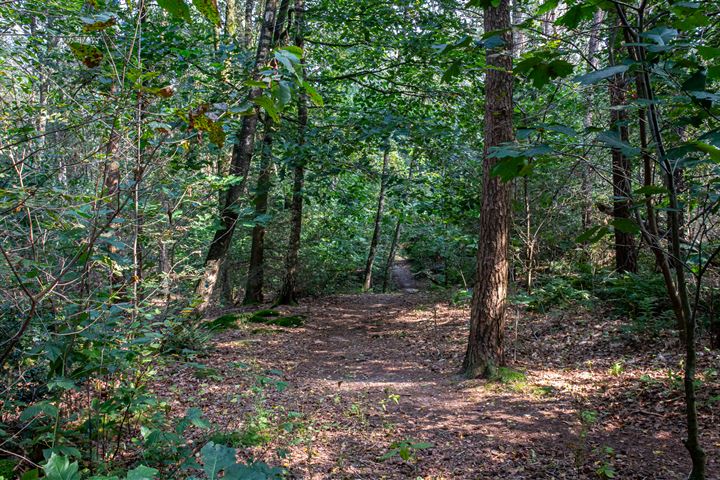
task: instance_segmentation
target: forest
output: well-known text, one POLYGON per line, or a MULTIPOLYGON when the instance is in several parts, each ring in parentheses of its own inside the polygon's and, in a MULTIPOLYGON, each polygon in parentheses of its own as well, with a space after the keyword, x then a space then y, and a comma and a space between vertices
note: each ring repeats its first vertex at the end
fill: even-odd
POLYGON ((0 480, 531 479, 720 479, 720 0, 0 0, 0 480))

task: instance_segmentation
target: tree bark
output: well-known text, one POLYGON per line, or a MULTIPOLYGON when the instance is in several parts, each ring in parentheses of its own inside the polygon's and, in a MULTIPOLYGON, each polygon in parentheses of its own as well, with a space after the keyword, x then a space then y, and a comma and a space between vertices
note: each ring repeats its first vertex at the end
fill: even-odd
MULTIPOLYGON (((298 155, 294 160, 293 175, 294 173, 291 207, 291 227, 285 264, 285 273, 282 285, 276 303, 280 305, 296 304, 298 300, 297 295, 297 278, 299 251, 301 242, 303 203, 304 176, 306 160, 304 148, 305 142, 305 133, 308 121, 307 94, 301 90, 298 100, 298 155)), ((295 11, 295 45, 304 50, 304 0, 296 0, 294 5, 295 11)), ((305 69, 303 64, 302 73, 305 77, 305 69)), ((304 65, 304 60, 300 60, 304 65)))
POLYGON ((381 178, 380 191, 378 197, 378 204, 375 217, 373 233, 364 273, 363 290, 368 291, 372 285, 372 272, 380 237, 385 198, 385 192, 387 184, 387 173, 389 161, 390 145, 389 140, 383 155, 383 164, 381 178))
POLYGON ((246 47, 248 48, 252 45, 254 28, 253 15, 255 4, 255 0, 246 0, 245 4, 244 19, 244 42, 246 47))
MULTIPOLYGON (((696 351, 696 309, 691 311, 685 274, 685 262, 680 246, 681 240, 680 227, 681 219, 673 166, 668 158, 660 128, 659 117, 654 99, 654 92, 648 71, 644 47, 635 45, 629 48, 630 56, 643 66, 637 76, 638 90, 638 97, 647 101, 646 115, 650 132, 656 151, 658 161, 662 168, 669 201, 668 219, 670 224, 669 258, 675 273, 675 282, 666 282, 666 288, 671 299, 675 296, 681 307, 676 312, 677 320, 685 326, 685 356, 684 383, 686 414, 687 438, 684 443, 692 462, 692 469, 688 480, 704 480, 706 476, 706 454, 702 447, 700 440, 695 381, 697 356, 696 351)), ((624 9, 621 5, 616 4, 616 10, 624 30, 625 38, 628 44, 637 44, 643 31, 642 10, 638 12, 639 22, 636 30, 629 22, 624 9)))
POLYGON ((498 7, 487 7, 484 11, 484 31, 489 32, 502 32, 504 45, 486 52, 485 110, 483 178, 483 185, 476 281, 473 294, 468 345, 463 364, 463 372, 470 377, 493 376, 497 367, 504 362, 503 342, 508 280, 508 256, 511 185, 491 173, 498 160, 488 155, 490 148, 514 140, 513 111, 512 40, 509 4, 508 0, 500 0, 498 7))
MULTIPOLYGON (((584 165, 582 170, 581 189, 585 197, 583 202, 582 213, 582 225, 583 231, 587 230, 590 226, 593 201, 591 194, 592 181, 590 165, 584 165)), ((588 50, 587 59, 590 63, 588 70, 591 71, 596 69, 598 65, 598 61, 596 56, 599 40, 599 31, 604 19, 605 13, 602 9, 598 9, 593 17, 593 21, 588 42, 588 50)), ((592 95, 588 95, 586 105, 586 113, 583 122, 583 127, 587 129, 592 126, 593 114, 592 110, 594 103, 594 99, 592 95)))
MULTIPOLYGON (((217 230, 215 234, 206 257, 203 275, 196 290, 198 298, 197 311, 202 312, 207 306, 214 293, 222 264, 227 256, 238 217, 238 210, 240 197, 245 188, 250 165, 253 153, 258 120, 258 112, 256 108, 252 114, 244 117, 240 131, 237 133, 231 159, 230 174, 242 180, 228 188, 225 195, 225 202, 221 214, 221 228, 217 230)), ((267 58, 270 50, 277 6, 277 0, 267 0, 265 7, 264 19, 259 38, 255 64, 255 78, 267 58)), ((260 88, 252 88, 248 96, 248 100, 252 100, 263 94, 260 88)))
POLYGON ((272 147, 273 138, 272 134, 273 124, 269 116, 265 115, 265 132, 263 140, 263 149, 261 155, 261 162, 255 195, 255 224, 252 231, 252 240, 248 273, 243 304, 248 305, 262 303, 263 299, 264 269, 264 240, 266 228, 263 219, 258 222, 258 218, 264 216, 267 212, 269 191, 271 187, 272 147))
MULTIPOLYGON (((382 292, 385 293, 390 283, 391 269, 394 262, 404 219, 404 212, 401 211, 397 219, 386 263, 383 274, 383 279, 382 292)), ((408 176, 408 184, 411 184, 413 176, 413 169, 415 164, 416 156, 418 155, 417 150, 413 154, 410 162, 408 176)), ((400 208, 404 208, 404 204, 408 190, 405 188, 402 198, 403 203, 400 208)))
MULTIPOLYGON (((631 216, 631 169, 629 160, 619 148, 612 148, 613 193, 613 217, 615 221, 628 221, 631 216)), ((629 140, 628 121, 627 112, 623 109, 626 105, 627 80, 624 75, 620 74, 612 77, 609 82, 610 112, 610 130, 616 133, 620 141, 627 144, 629 140)), ((614 229, 615 242, 614 243, 616 271, 621 272, 637 272, 637 259, 634 235, 617 227, 617 224, 614 229)), ((609 43, 610 55, 610 64, 615 65, 614 52, 615 54, 614 35, 609 43)), ((617 22, 610 26, 616 26, 617 22)))

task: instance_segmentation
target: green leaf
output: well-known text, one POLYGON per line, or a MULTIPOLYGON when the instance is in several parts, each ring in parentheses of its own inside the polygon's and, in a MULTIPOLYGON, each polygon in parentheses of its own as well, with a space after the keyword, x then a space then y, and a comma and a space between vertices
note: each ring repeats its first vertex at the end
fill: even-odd
POLYGON ((20 480, 38 480, 39 478, 39 473, 38 469, 31 469, 33 470, 26 471, 20 478, 20 480))
POLYGON ((78 462, 71 462, 67 457, 53 453, 52 453, 48 461, 43 467, 44 472, 47 480, 80 480, 79 467, 78 462))
POLYGON ((620 139, 618 133, 614 131, 607 131, 599 134, 595 139, 613 148, 618 149, 626 156, 634 156, 640 154, 640 149, 632 146, 620 139))
POLYGON ((466 8, 473 7, 488 8, 492 7, 497 8, 500 4, 500 0, 471 0, 466 4, 466 8))
POLYGON ((576 238, 575 241, 578 243, 595 243, 610 232, 608 228, 604 226, 594 226, 589 229, 576 238))
POLYGON ((193 4, 204 17, 213 24, 220 27, 221 21, 216 0, 192 0, 193 4))
POLYGON ((127 475, 126 480, 154 480, 159 471, 153 468, 148 467, 143 465, 139 465, 139 466, 132 470, 128 471, 127 475))
POLYGON ((59 411, 57 407, 51 404, 46 401, 41 401, 27 408, 22 412, 20 416, 20 420, 25 422, 30 420, 34 417, 40 414, 44 414, 48 416, 53 418, 57 417, 59 411))
POLYGON ((699 150, 709 155, 713 162, 717 162, 720 163, 720 148, 714 146, 703 142, 698 141, 693 143, 699 150))
POLYGON ((209 480, 217 480, 219 472, 223 471, 236 463, 235 457, 236 453, 235 449, 222 445, 218 445, 211 441, 206 444, 200 451, 203 463, 203 468, 209 480))
POLYGON ((697 49, 701 57, 707 60, 712 60, 720 57, 720 48, 716 47, 702 46, 698 46, 697 49))
POLYGON ((644 195, 662 194, 666 194, 669 192, 665 187, 652 185, 648 185, 642 187, 635 190, 634 191, 635 194, 644 195))
POLYGON ((559 0, 547 0, 541 5, 540 6, 537 11, 537 15, 542 15, 556 9, 559 4, 559 0))
POLYGON ((78 42, 72 42, 68 44, 72 52, 76 59, 83 63, 86 67, 91 68, 97 67, 102 61, 104 56, 102 51, 99 48, 92 45, 83 44, 78 42))
POLYGON ((263 109, 276 123, 280 123, 280 117, 273 100, 269 97, 262 95, 252 99, 255 104, 263 108, 263 109))
POLYGON ((280 82, 278 82, 272 90, 273 95, 278 101, 280 105, 285 105, 289 103, 292 97, 290 88, 285 80, 280 82))
POLYGON ((582 75, 575 77, 574 80, 582 84, 593 84, 610 77, 623 73, 629 69, 629 65, 616 65, 604 69, 598 70, 582 75))
POLYGON ((74 381, 68 378, 64 377, 55 377, 48 382, 48 389, 51 391, 57 388, 64 390, 69 390, 78 388, 74 381))
POLYGON ((210 429, 211 425, 202 415, 202 411, 198 408, 193 407, 188 409, 185 416, 192 424, 199 428, 204 429, 210 429))
POLYGON ((640 227, 633 221, 627 218, 615 218, 610 224, 616 229, 624 233, 635 234, 641 231, 640 227))
POLYGON ((313 104, 320 107, 324 106, 324 102, 322 98, 317 91, 312 85, 307 82, 303 82, 303 86, 306 92, 313 104))
POLYGON ((597 7, 592 4, 587 4, 581 2, 568 9, 568 11, 557 19, 555 23, 566 27, 569 29, 574 29, 583 21, 593 18, 595 11, 597 7))
POLYGON ((184 0, 157 0, 158 5, 164 9, 170 14, 175 17, 189 22, 191 21, 190 10, 188 6, 184 0))

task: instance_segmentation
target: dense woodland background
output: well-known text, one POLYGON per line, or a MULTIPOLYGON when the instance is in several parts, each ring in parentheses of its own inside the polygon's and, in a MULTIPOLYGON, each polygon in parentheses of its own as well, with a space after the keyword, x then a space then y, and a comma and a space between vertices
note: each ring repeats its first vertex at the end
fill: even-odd
MULTIPOLYGON (((0 422, 0 479, 291 478, 667 478, 720 478, 720 317, 720 188, 720 5, 717 1, 515 0, 11 0, 0 2, 0 422), (369 376, 431 349, 438 384, 480 377, 494 405, 503 405, 503 395, 523 395, 525 420, 552 433, 560 427, 527 405, 573 397, 554 418, 572 425, 566 461, 529 438, 511 460, 475 454, 470 447, 429 437, 451 428, 430 423, 424 433, 411 429, 418 412, 403 410, 404 394, 384 386, 370 411, 360 400, 329 400, 354 427, 321 427, 282 402, 313 398, 285 368, 304 355, 322 372, 330 350, 382 360, 369 376), (319 470, 309 444, 331 428, 390 433, 346 458, 327 443, 335 470, 319 470), (537 383, 539 367, 577 385, 599 381, 613 399, 579 408, 580 390, 537 383), (400 318, 410 321, 379 351, 360 335, 343 344, 363 320, 392 326, 400 318), (191 393, 236 381, 245 393, 200 404, 191 393), (264 347, 247 357, 221 353, 227 339, 259 338, 264 347), (620 419, 647 423, 630 433, 602 440, 620 419), (221 403, 238 410, 217 415, 240 423, 231 429, 209 413, 221 403), (434 330, 417 329, 411 312, 426 312, 434 330), (399 408, 396 434, 381 419, 399 408), (577 359, 591 376, 570 378, 577 359), (313 355, 313 341, 335 344, 313 355), (616 441, 639 445, 620 453, 616 441), (312 332, 332 325, 334 337, 312 332)), ((468 392, 452 414, 464 419, 476 397, 468 392)), ((403 382, 421 384, 412 371, 403 382)), ((420 399, 443 393, 423 391, 420 399)))

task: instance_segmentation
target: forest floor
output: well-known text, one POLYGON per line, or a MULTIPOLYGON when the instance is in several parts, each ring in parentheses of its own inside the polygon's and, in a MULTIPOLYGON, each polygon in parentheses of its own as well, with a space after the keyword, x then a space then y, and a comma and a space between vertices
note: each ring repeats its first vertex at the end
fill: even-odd
MULTIPOLYGON (((685 479, 689 464, 683 444, 684 412, 679 349, 670 333, 652 337, 626 331, 620 322, 596 318, 583 311, 514 314, 509 325, 507 352, 513 371, 505 371, 501 381, 467 380, 457 375, 466 343, 467 308, 450 306, 428 293, 342 295, 316 299, 281 311, 305 316, 307 322, 299 328, 266 327, 248 323, 215 335, 215 347, 191 363, 179 363, 168 367, 154 389, 180 416, 188 407, 200 407, 212 421, 222 426, 243 456, 286 466, 296 479, 567 479, 586 478, 685 479), (393 443, 405 440, 431 443, 432 447, 412 450, 408 462, 396 455, 381 461, 393 443)), ((720 355, 704 350, 700 357, 700 416, 703 426, 703 442, 708 454, 708 479, 720 479, 720 383, 717 373, 720 355)))

